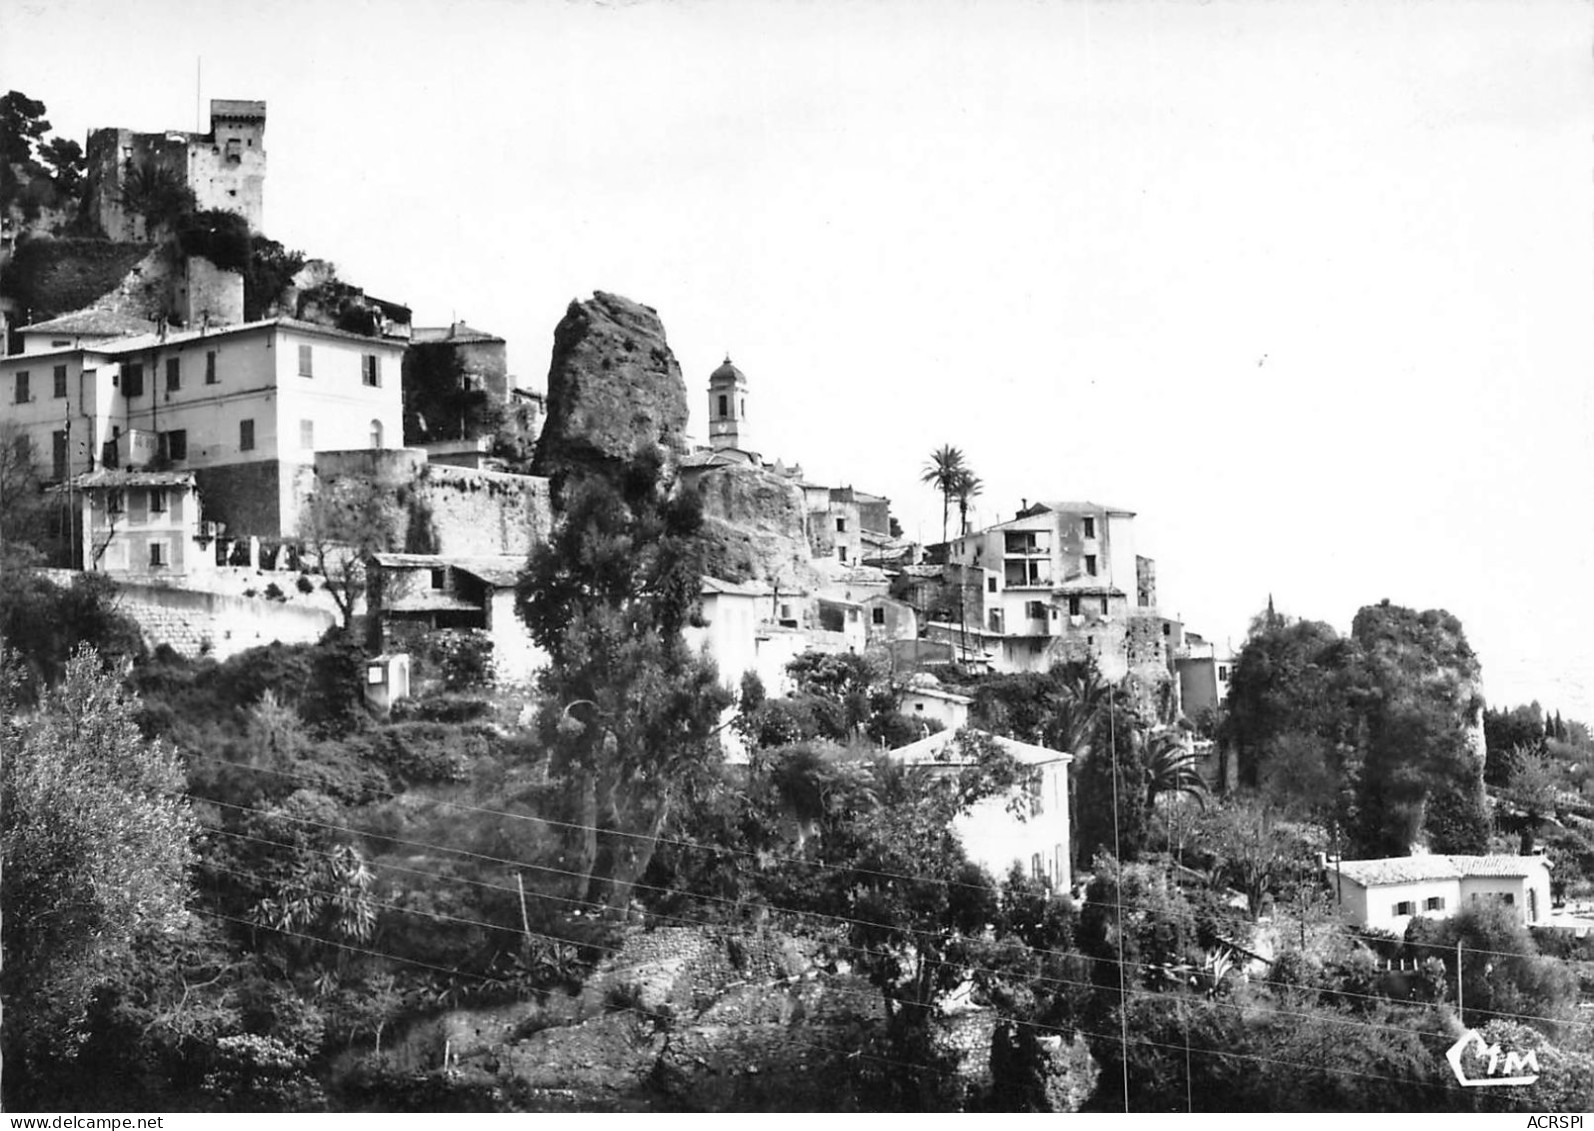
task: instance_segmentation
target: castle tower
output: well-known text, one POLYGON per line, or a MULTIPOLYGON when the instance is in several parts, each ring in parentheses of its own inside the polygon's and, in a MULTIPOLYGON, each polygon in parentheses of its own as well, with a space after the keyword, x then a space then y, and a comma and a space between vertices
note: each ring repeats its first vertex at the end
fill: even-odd
POLYGON ((266 105, 265 101, 212 99, 210 105, 210 134, 190 139, 187 184, 193 191, 200 209, 224 210, 244 216, 253 232, 263 229, 263 186, 266 174, 264 135, 266 123, 266 105))
POLYGON ((716 451, 730 449, 749 451, 750 440, 747 424, 747 377, 730 362, 728 354, 724 363, 711 374, 709 382, 709 431, 711 448, 716 451))

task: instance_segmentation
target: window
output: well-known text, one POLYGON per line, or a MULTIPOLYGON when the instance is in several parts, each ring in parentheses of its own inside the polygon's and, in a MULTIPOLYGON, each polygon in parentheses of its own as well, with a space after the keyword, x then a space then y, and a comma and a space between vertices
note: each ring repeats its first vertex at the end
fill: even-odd
POLYGON ((72 343, 70 339, 55 339, 51 341, 50 346, 52 349, 65 348, 71 347, 72 343))
POLYGON ((119 515, 125 512, 125 504, 123 490, 115 489, 107 492, 107 510, 112 515, 119 515))
POLYGON ((216 351, 207 351, 206 356, 205 384, 214 384, 218 383, 216 364, 216 351))
POLYGON ((1081 614, 1081 598, 1077 595, 1070 595, 1068 598, 1068 608, 1070 616, 1077 616, 1081 614))
POLYGON ((18 404, 28 403, 30 399, 29 390, 29 372, 20 370, 15 376, 15 387, 14 402, 18 404))
POLYGON ((989 611, 988 623, 990 631, 996 633, 1000 633, 1003 631, 1001 610, 997 609, 993 609, 989 611))
POLYGON ((848 622, 857 622, 859 619, 859 610, 856 608, 848 608, 848 622))
POLYGON ((1037 853, 1032 855, 1032 876, 1036 879, 1041 879, 1044 877, 1041 854, 1037 853))
POLYGON ((1050 584, 1050 563, 1044 559, 1010 558, 1004 560, 1004 572, 1007 586, 1042 586, 1050 584))
POLYGON ((1425 911, 1441 911, 1445 909, 1446 901, 1441 897, 1429 897, 1424 902, 1423 906, 1425 911))
POLYGON ((152 540, 149 544, 149 565, 153 568, 167 566, 166 543, 152 540))
POLYGON ((373 449, 380 449, 383 445, 383 426, 379 420, 372 420, 370 426, 370 442, 369 446, 373 449))
POLYGON ((745 397, 740 400, 740 414, 741 418, 746 419, 745 397))
POLYGON ((298 372, 301 377, 313 377, 313 367, 312 346, 308 344, 300 344, 298 348, 298 372))
POLYGON ((241 451, 249 451, 255 448, 255 432, 253 419, 240 420, 239 431, 240 440, 239 445, 241 451))
POLYGON ((299 426, 299 447, 304 450, 312 450, 314 446, 314 421, 301 419, 299 426))
POLYGON ((131 398, 141 396, 143 392, 143 364, 139 362, 132 362, 127 365, 124 371, 123 393, 125 397, 131 398))
POLYGON ((998 584, 997 578, 994 576, 987 576, 987 591, 991 593, 997 592, 998 584))
POLYGON ((380 384, 380 358, 376 355, 363 355, 362 360, 362 375, 364 385, 377 388, 380 384))
POLYGON ((180 357, 171 357, 166 360, 165 367, 165 388, 167 392, 180 390, 181 374, 180 357))
POLYGON ((1171 636, 1171 625, 1165 622, 1162 626, 1162 632, 1164 636, 1171 636))
POLYGON ((1514 905, 1515 902, 1514 893, 1503 893, 1503 902, 1507 905, 1514 905))
POLYGON ((1046 617, 1046 608, 1044 602, 1040 601, 1028 601, 1025 606, 1026 610, 1026 616, 1031 619, 1039 619, 1044 620, 1046 617))
POLYGON ((161 448, 166 458, 173 461, 182 461, 187 459, 186 430, 172 430, 161 435, 161 448))
POLYGON ((718 395, 718 416, 725 417, 729 415, 728 410, 728 397, 725 395, 718 395))
POLYGON ((56 365, 53 370, 53 397, 58 398, 65 398, 67 394, 67 365, 56 365))
POLYGON ((1100 599, 1100 611, 1102 616, 1106 616, 1109 615, 1110 608, 1109 603, 1109 597, 1103 595, 1100 599))
POLYGON ((1095 518, 1092 516, 1087 516, 1082 519, 1083 525, 1083 537, 1086 539, 1093 539, 1096 537, 1095 524, 1095 518))
POLYGON ((431 568, 431 588, 435 590, 443 590, 445 587, 446 573, 446 569, 441 567, 431 568))
POLYGON ((383 665, 379 664, 373 664, 368 666, 367 679, 368 684, 379 685, 385 682, 383 665))
POLYGON ((1092 576, 1097 576, 1097 559, 1096 555, 1084 555, 1084 568, 1087 575, 1092 576))
POLYGON ((873 624, 877 626, 882 626, 886 624, 885 608, 881 607, 875 607, 872 611, 871 615, 873 624))
POLYGON ((67 432, 62 430, 52 432, 52 463, 54 478, 58 479, 65 479, 68 473, 69 461, 68 457, 67 432))
POLYGON ((1396 916, 1408 916, 1415 913, 1415 906, 1413 901, 1401 901, 1394 904, 1392 910, 1392 914, 1396 916))
POLYGON ((837 532, 842 533, 846 533, 846 519, 843 517, 838 517, 835 521, 835 527, 837 532))
POLYGON ((152 488, 149 493, 149 513, 165 513, 167 509, 167 491, 162 488, 152 488))
POLYGON ((1224 665, 1219 665, 1217 670, 1219 681, 1227 682, 1229 677, 1228 672, 1228 667, 1224 665))
POLYGON ((847 562, 847 548, 843 544, 836 547, 837 550, 838 560, 844 563, 847 562))
POLYGON ((915 701, 914 706, 915 712, 923 713, 925 708, 923 701, 915 701))

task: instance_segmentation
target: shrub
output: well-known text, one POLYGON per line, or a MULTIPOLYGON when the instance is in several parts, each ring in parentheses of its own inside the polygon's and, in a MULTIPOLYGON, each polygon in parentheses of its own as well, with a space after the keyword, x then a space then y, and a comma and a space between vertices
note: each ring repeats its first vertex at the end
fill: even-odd
POLYGON ((494 709, 491 701, 482 697, 459 694, 442 693, 416 699, 402 701, 394 707, 392 717, 399 721, 407 720, 442 723, 465 723, 490 717, 494 709))

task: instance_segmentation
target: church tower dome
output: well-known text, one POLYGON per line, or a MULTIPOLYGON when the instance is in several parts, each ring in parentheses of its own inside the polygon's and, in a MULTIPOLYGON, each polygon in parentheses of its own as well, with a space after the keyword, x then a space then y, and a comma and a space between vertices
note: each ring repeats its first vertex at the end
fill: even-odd
POLYGON ((711 448, 716 451, 729 449, 751 451, 747 421, 747 378, 731 361, 728 354, 724 363, 711 374, 709 380, 709 431, 711 448))

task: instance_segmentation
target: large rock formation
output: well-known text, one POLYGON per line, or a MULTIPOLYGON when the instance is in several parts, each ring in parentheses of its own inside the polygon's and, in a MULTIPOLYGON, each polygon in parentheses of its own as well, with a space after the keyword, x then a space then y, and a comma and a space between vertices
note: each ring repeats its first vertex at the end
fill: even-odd
POLYGON ((789 480, 751 465, 731 465, 694 469, 687 477, 688 489, 697 489, 703 504, 706 549, 705 573, 729 581, 762 581, 789 591, 811 588, 821 580, 811 562, 802 490, 789 480))
POLYGON ((532 468, 533 474, 554 479, 556 492, 564 477, 574 470, 604 471, 628 460, 638 447, 662 447, 672 465, 684 450, 688 412, 685 384, 657 313, 653 309, 601 290, 587 302, 573 301, 556 329, 547 387, 547 415, 532 468))

